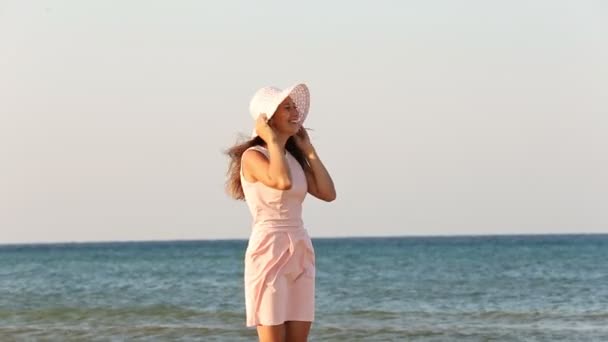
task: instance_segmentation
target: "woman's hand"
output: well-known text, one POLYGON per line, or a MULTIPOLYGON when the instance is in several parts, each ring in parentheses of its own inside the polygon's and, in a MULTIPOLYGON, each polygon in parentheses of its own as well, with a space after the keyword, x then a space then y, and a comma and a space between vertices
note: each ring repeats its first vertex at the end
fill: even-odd
POLYGON ((303 126, 301 126, 298 132, 293 136, 297 147, 305 154, 311 152, 313 149, 312 142, 311 144, 310 138, 306 130, 303 126))
POLYGON ((268 144, 276 138, 276 134, 272 127, 268 123, 267 114, 263 113, 258 116, 256 123, 256 133, 268 144))

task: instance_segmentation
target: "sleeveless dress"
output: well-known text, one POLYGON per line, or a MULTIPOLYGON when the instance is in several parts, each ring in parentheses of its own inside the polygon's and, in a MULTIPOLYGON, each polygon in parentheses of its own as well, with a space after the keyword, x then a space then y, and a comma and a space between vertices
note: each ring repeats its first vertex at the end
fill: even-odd
MULTIPOLYGON (((246 180, 241 169, 240 176, 245 199, 253 219, 250 236, 245 253, 244 268, 244 282, 246 313, 246 327, 260 325, 277 325, 289 320, 314 322, 315 300, 315 253, 310 236, 304 227, 302 219, 302 204, 307 193, 307 183, 303 169, 296 159, 287 151, 286 157, 292 178, 292 187, 288 190, 278 190, 267 186, 259 181, 252 183, 246 180)), ((269 152, 264 146, 254 146, 249 148, 258 150, 269 157, 269 152)))

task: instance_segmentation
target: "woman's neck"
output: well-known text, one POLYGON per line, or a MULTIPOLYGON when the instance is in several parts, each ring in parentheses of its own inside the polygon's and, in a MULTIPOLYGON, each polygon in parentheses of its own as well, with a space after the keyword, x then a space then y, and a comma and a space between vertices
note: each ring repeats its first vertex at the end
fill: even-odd
POLYGON ((277 134, 277 137, 276 137, 278 145, 285 149, 286 147, 287 139, 288 141, 289 137, 288 135, 277 134))

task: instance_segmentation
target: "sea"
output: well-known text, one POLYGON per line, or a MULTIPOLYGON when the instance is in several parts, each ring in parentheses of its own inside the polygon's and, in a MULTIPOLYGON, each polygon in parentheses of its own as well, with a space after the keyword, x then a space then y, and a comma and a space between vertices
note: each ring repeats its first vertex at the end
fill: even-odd
MULTIPOLYGON (((555 235, 438 236, 430 237, 312 238, 316 256, 316 310, 308 341, 608 341, 608 234, 555 235)), ((244 259, 247 240, 206 240, 202 241, 171 241, 23 244, 0 245, 0 341, 258 341, 255 327, 246 328, 243 281, 244 259)))

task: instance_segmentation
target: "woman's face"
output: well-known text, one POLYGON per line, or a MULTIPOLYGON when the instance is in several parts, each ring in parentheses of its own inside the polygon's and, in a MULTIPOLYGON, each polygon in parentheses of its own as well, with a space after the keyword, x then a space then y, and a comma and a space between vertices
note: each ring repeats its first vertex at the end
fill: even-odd
POLYGON ((272 117, 270 121, 270 125, 276 130, 281 133, 291 136, 297 133, 300 128, 300 116, 296 106, 291 97, 287 97, 278 107, 275 113, 272 117))

